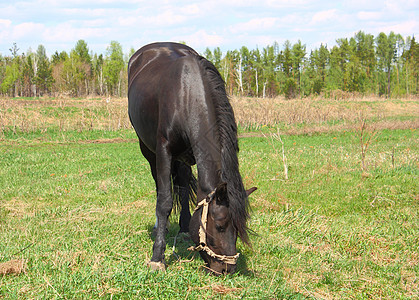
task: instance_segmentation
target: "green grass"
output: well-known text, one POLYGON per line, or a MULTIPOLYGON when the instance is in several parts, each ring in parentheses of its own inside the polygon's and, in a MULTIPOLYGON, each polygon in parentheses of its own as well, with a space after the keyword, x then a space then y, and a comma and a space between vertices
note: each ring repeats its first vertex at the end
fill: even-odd
POLYGON ((124 140, 128 142, 138 141, 136 134, 131 130, 124 130, 108 131, 93 129, 94 130, 78 131, 60 131, 59 128, 53 127, 49 127, 48 129, 25 132, 19 130, 15 131, 7 130, 9 131, 4 132, 3 139, 0 139, 0 144, 7 145, 29 145, 42 143, 47 144, 79 143, 110 142, 115 139, 119 141, 124 140))
MULTIPOLYGON (((197 255, 192 262, 185 262, 194 255, 185 249, 191 244, 186 240, 179 240, 175 248, 182 261, 177 261, 172 254, 173 241, 177 231, 177 216, 171 217, 166 254, 169 266, 166 272, 152 273, 145 265, 151 256, 152 243, 151 230, 154 223, 155 191, 148 164, 141 155, 133 131, 60 131, 52 129, 45 132, 6 132, 0 143, 0 262, 16 259, 26 259, 27 265, 25 274, 0 276, 0 298, 11 299, 55 298, 145 298, 149 299, 240 298, 252 299, 281 298, 365 298, 413 299, 419 296, 419 265, 418 132, 414 130, 380 130, 366 153, 366 170, 361 169, 358 132, 340 132, 323 134, 282 136, 289 169, 289 180, 284 180, 281 142, 277 139, 263 136, 259 130, 253 136, 240 138, 240 156, 241 171, 246 187, 257 186, 258 190, 251 196, 252 216, 250 227, 258 234, 252 237, 253 249, 245 247, 239 242, 239 270, 237 274, 221 277, 208 276, 202 269, 203 262, 197 255)), ((266 134, 277 129, 260 129, 266 134)))

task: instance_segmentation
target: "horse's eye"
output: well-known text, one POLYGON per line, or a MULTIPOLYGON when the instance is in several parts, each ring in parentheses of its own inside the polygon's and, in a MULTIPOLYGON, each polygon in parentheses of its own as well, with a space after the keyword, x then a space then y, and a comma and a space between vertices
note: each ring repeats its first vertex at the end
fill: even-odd
POLYGON ((218 232, 225 232, 225 228, 223 226, 217 225, 216 224, 216 228, 218 232))

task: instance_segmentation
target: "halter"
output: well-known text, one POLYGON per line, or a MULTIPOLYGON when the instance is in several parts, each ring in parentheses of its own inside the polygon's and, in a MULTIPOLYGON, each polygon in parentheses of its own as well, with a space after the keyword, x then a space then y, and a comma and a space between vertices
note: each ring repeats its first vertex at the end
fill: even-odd
POLYGON ((202 207, 201 223, 202 223, 199 229, 199 238, 200 240, 198 246, 192 246, 187 250, 194 251, 205 251, 208 255, 221 261, 227 264, 236 264, 238 258, 240 253, 231 256, 225 255, 221 255, 217 254, 207 246, 206 241, 206 228, 208 216, 208 209, 210 204, 214 197, 215 191, 212 191, 207 197, 198 203, 194 211, 195 212, 202 207))

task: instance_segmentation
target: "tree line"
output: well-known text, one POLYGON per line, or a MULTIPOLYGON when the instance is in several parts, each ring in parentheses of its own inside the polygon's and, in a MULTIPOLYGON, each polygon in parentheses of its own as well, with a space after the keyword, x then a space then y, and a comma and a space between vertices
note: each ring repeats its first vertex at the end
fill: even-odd
POLYGON ((80 39, 69 53, 65 51, 60 52, 56 51, 51 57, 47 56, 45 47, 40 44, 35 52, 30 49, 25 53, 19 54, 19 49, 15 42, 10 50, 11 56, 0 56, 0 94, 5 96, 18 97, 30 97, 63 95, 74 97, 93 95, 121 96, 126 94, 127 87, 127 74, 126 69, 128 58, 123 52, 122 46, 117 41, 112 41, 108 47, 105 54, 98 54, 90 52, 87 43, 80 39))
MULTIPOLYGON (((392 97, 418 94, 419 84, 419 46, 414 37, 404 37, 393 32, 388 34, 382 33, 375 37, 360 31, 350 38, 341 38, 336 40, 336 45, 329 49, 326 44, 308 52, 305 45, 300 41, 293 44, 287 40, 281 47, 278 43, 251 50, 245 47, 223 53, 219 47, 212 50, 207 48, 202 55, 213 62, 225 81, 228 92, 232 95, 238 95, 260 97, 272 97, 283 95, 288 98, 309 96, 315 94, 329 95, 335 91, 392 97)), ((10 56, 0 56, 0 94, 4 96, 19 97, 32 97, 50 95, 62 95, 77 97, 90 95, 109 96, 125 96, 127 92, 127 74, 126 70, 129 57, 135 52, 132 48, 124 55, 122 47, 118 42, 112 41, 104 54, 91 53, 85 40, 79 40, 69 53, 56 51, 51 57, 47 56, 45 47, 40 44, 35 52, 30 49, 25 53, 19 54, 19 48, 15 43, 10 49, 10 56)))
POLYGON ((293 44, 287 40, 281 48, 277 43, 261 49, 249 50, 246 46, 237 50, 229 51, 223 56, 219 48, 211 50, 207 48, 204 55, 214 63, 226 81, 227 87, 231 94, 270 97, 283 94, 288 98, 300 96, 308 96, 314 94, 328 94, 337 90, 350 93, 371 94, 390 97, 417 94, 419 86, 419 46, 413 37, 404 38, 399 34, 392 32, 388 34, 380 33, 377 37, 360 31, 350 38, 341 38, 336 40, 336 45, 330 49, 324 44, 308 53, 305 45, 300 41, 293 44))

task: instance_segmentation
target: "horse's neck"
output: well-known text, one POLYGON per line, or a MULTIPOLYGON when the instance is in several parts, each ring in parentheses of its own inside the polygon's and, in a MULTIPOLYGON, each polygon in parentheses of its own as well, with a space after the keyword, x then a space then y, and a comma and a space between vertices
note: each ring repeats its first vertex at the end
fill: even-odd
POLYGON ((197 166, 198 176, 198 183, 199 187, 198 192, 198 201, 203 199, 203 198, 217 187, 221 182, 220 173, 221 175, 221 146, 218 140, 213 132, 208 132, 197 141, 196 142, 193 147, 196 162, 197 166))

